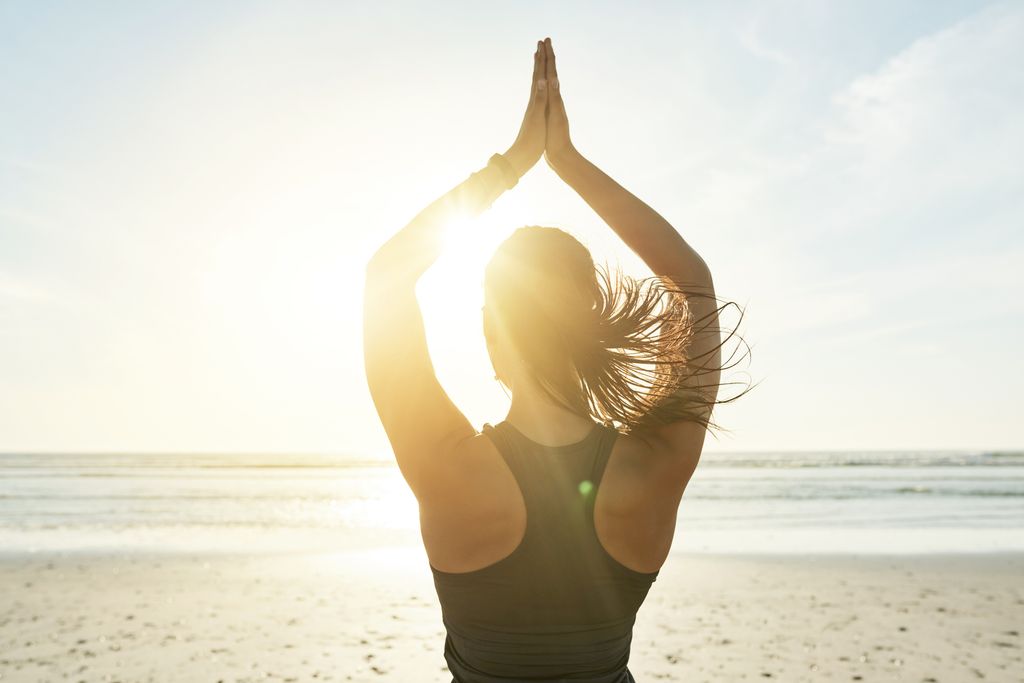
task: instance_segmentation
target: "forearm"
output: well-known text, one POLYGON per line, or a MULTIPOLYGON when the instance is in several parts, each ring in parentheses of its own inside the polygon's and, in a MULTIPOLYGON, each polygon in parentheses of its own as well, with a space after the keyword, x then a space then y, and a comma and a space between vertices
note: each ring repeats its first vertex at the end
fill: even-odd
MULTIPOLYGON (((488 165, 477 171, 422 210, 403 228, 378 249, 370 263, 371 269, 377 271, 383 270, 393 276, 417 280, 440 255, 446 226, 455 219, 475 217, 487 209, 507 188, 505 176, 500 169, 493 165, 488 165)), ((524 173, 524 164, 518 151, 512 147, 504 155, 519 177, 524 173)))
POLYGON ((620 185, 577 151, 573 150, 550 166, 586 202, 647 265, 657 276, 666 276, 685 283, 710 286, 710 272, 704 260, 660 214, 620 185))

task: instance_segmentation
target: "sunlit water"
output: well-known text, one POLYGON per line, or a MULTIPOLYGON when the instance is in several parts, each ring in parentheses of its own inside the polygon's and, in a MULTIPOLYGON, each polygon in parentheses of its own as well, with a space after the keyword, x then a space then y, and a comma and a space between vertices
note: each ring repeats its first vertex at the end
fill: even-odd
MULTIPOLYGON (((0 454, 0 552, 222 552, 345 551, 420 547, 416 504, 394 464, 321 457, 116 455, 32 455, 0 454)), ((766 553, 837 552, 846 553, 1024 551, 1024 453, 891 453, 830 453, 706 454, 684 497, 673 552, 766 553)))

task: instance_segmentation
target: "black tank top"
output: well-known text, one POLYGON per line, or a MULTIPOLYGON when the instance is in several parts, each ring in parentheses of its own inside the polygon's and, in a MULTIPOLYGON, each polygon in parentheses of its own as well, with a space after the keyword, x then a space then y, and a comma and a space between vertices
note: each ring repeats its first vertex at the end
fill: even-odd
POLYGON ((629 569, 610 556, 598 540, 594 525, 594 502, 610 452, 618 434, 614 429, 597 424, 584 440, 571 445, 552 447, 533 442, 506 421, 495 426, 485 425, 482 432, 490 438, 514 475, 525 502, 527 518, 525 534, 520 544, 510 555, 482 569, 461 573, 444 572, 431 567, 447 634, 443 653, 455 683, 490 683, 514 681, 585 681, 589 683, 633 683, 627 664, 636 614, 658 573, 642 573, 629 569))

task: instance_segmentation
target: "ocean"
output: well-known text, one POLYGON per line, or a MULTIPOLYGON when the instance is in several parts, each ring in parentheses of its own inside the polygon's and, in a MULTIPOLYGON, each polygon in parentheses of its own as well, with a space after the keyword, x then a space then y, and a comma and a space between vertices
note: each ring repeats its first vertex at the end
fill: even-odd
MULTIPOLYGON (((393 462, 324 456, 109 454, 4 454, 0 456, 0 553, 206 553, 327 552, 420 546, 416 504, 393 462)), ((673 553, 958 553, 1024 550, 1024 452, 885 452, 715 453, 706 453, 682 500, 673 553)))

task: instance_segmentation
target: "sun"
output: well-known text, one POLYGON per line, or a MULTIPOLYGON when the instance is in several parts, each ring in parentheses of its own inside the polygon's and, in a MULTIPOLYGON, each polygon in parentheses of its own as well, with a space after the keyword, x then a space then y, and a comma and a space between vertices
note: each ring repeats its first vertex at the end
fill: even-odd
POLYGON ((484 299, 483 285, 485 268, 496 249, 516 228, 530 223, 526 217, 534 213, 528 205, 514 196, 505 195, 490 210, 476 217, 452 217, 446 226, 441 256, 419 281, 417 291, 432 361, 436 375, 453 401, 474 424, 481 424, 507 410, 508 396, 493 379, 494 371, 487 350, 482 318, 484 299))
POLYGON ((516 228, 523 224, 523 207, 514 201, 501 201, 479 216, 456 215, 450 218, 444 227, 442 252, 439 258, 424 276, 418 288, 418 296, 426 316, 448 319, 460 317, 468 310, 478 322, 478 312, 483 302, 483 274, 487 263, 500 243, 516 228))

